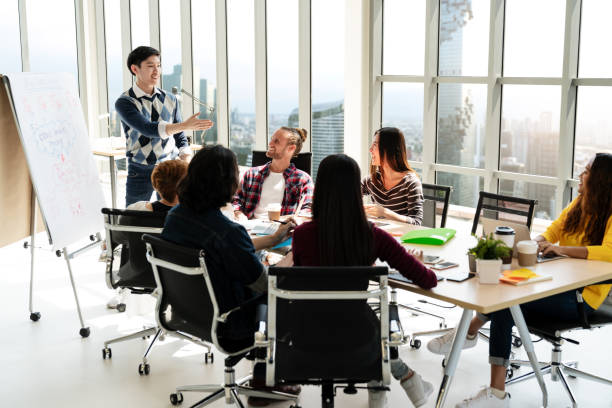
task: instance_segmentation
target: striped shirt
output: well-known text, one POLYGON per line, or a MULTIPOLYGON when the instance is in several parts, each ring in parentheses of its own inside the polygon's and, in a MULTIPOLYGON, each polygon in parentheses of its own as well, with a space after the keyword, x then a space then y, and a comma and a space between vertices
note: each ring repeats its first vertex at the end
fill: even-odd
POLYGON ((362 194, 367 195, 371 195, 373 202, 382 206, 400 215, 406 216, 406 222, 410 224, 421 225, 423 218, 423 200, 422 185, 420 180, 415 172, 408 172, 399 183, 390 189, 385 189, 382 182, 380 173, 375 173, 381 187, 376 186, 370 176, 363 179, 361 184, 362 194))

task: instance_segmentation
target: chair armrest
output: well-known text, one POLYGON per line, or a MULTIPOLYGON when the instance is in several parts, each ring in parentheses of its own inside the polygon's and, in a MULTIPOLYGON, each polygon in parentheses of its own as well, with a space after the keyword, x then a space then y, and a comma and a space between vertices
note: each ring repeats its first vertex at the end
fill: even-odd
POLYGON ((266 303, 261 303, 256 306, 255 319, 256 326, 255 339, 255 344, 261 343, 266 341, 267 337, 267 315, 268 307, 266 303))
POLYGON ((219 321, 225 323, 230 315, 235 312, 249 306, 254 305, 258 303, 262 303, 267 298, 267 294, 263 293, 256 296, 244 302, 238 306, 220 315, 218 318, 219 321))
POLYGON ((390 345, 393 346, 400 345, 404 343, 404 338, 403 331, 400 320, 399 315, 398 307, 396 303, 390 303, 389 308, 389 332, 390 345))

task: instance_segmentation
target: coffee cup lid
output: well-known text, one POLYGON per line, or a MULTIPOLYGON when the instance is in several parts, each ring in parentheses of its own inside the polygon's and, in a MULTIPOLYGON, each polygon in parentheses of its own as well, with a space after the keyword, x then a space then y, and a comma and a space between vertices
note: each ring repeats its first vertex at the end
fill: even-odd
POLYGON ((506 226, 497 226, 495 230, 495 234, 502 235, 514 235, 515 233, 514 229, 510 227, 506 226))
POLYGON ((538 246, 536 241, 530 240, 522 240, 524 241, 520 241, 515 245, 517 246, 517 250, 524 253, 536 253, 537 251, 538 246))

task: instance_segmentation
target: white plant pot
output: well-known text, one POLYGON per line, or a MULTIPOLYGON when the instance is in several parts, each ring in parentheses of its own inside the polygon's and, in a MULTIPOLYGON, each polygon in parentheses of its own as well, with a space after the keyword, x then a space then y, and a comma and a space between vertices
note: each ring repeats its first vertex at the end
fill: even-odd
POLYGON ((476 259, 476 267, 480 284, 498 284, 501 271, 502 261, 501 259, 492 260, 476 259))

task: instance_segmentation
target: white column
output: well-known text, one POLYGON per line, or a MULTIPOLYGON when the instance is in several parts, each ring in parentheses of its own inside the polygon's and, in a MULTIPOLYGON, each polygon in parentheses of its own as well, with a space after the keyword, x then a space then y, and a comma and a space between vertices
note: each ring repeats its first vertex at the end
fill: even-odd
POLYGON ((492 0, 490 10, 489 54, 488 69, 487 100, 485 141, 485 168, 487 171, 484 182, 484 190, 490 192, 497 193, 497 179, 494 175, 499 167, 499 150, 501 129, 501 98, 502 86, 499 80, 502 73, 503 51, 504 19, 505 0, 492 0))
POLYGON ((560 128, 557 175, 559 180, 556 190, 555 201, 555 216, 559 214, 571 199, 571 188, 567 181, 572 178, 574 158, 575 128, 577 87, 572 80, 578 76, 578 63, 581 9, 582 0, 566 0, 565 30, 563 66, 561 93, 560 128))
POLYGON ((437 84, 434 80, 438 75, 438 43, 439 21, 439 4, 438 0, 427 0, 426 8, 425 43, 424 86, 423 127, 423 158, 422 181, 426 183, 435 183, 435 172, 431 165, 436 161, 437 118, 437 84))
POLYGON ((216 46, 217 82, 217 121, 216 125, 218 130, 218 143, 229 147, 229 115, 228 82, 227 59, 227 21, 226 0, 215 0, 216 46))
MULTIPOLYGON (((121 41, 122 61, 126 61, 131 51, 132 46, 131 43, 131 33, 130 10, 130 5, 129 1, 122 1, 120 4, 120 13, 121 35, 121 41)), ((133 75, 126 69, 122 69, 123 77, 123 89, 127 89, 131 87, 133 83, 133 75)))
POLYGON ((96 65, 97 71, 94 77, 97 85, 97 125, 99 137, 106 137, 110 136, 109 131, 110 117, 108 117, 109 110, 108 101, 108 90, 106 52, 105 25, 104 24, 104 1, 93 1, 95 20, 95 37, 96 65))
MULTIPOLYGON (((194 91, 193 62, 192 39, 192 34, 191 29, 192 25, 191 4, 191 0, 180 0, 181 48, 181 56, 182 76, 180 86, 193 95, 194 91)), ((181 105, 182 112, 182 116, 184 120, 191 116, 195 113, 194 106, 190 98, 184 98, 181 105)), ((187 134, 193 142, 193 131, 188 131, 187 134)), ((199 95, 194 96, 199 97, 199 95)))
POLYGON ((312 85, 311 76, 311 0, 299 0, 299 42, 299 51, 298 62, 299 70, 298 74, 299 88, 298 92, 299 106, 299 127, 307 130, 309 136, 306 143, 301 150, 304 152, 312 151, 311 100, 311 89, 312 85))
POLYGON ((254 27, 255 49, 255 103, 256 123, 255 150, 265 150, 268 142, 268 97, 267 74, 267 23, 266 18, 267 13, 266 6, 266 0, 255 0, 254 7, 254 27))
POLYGON ((345 64, 344 87, 345 91, 344 100, 344 152, 356 160, 360 166, 362 173, 367 172, 368 160, 368 146, 370 125, 369 114, 369 101, 371 77, 369 61, 372 50, 370 42, 370 11, 372 7, 370 0, 354 0, 345 2, 345 64))
POLYGON ((160 49, 160 21, 159 0, 149 0, 149 18, 150 40, 151 47, 152 47, 158 50, 160 49))

